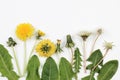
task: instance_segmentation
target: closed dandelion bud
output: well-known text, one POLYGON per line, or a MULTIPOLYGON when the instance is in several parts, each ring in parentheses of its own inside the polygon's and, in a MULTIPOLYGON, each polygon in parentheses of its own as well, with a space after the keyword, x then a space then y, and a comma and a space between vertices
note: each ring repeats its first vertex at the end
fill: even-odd
POLYGON ((71 37, 71 35, 67 35, 67 40, 66 47, 70 48, 75 46, 75 45, 71 37))
POLYGON ((57 40, 57 44, 56 51, 54 52, 59 53, 63 51, 63 49, 62 51, 60 44, 61 46, 61 40, 57 40))
POLYGON ((9 37, 7 43, 9 47, 13 47, 17 44, 13 39, 12 37, 9 37))

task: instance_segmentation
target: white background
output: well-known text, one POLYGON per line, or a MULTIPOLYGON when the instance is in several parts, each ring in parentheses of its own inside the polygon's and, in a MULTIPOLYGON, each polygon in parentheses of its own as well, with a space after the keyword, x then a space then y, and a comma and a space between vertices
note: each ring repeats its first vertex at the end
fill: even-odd
MULTIPOLYGON (((69 33, 70 34, 74 36, 80 31, 85 30, 95 31, 96 29, 100 27, 103 28, 104 31, 101 38, 103 39, 99 39, 98 48, 96 45, 96 49, 99 48, 101 48, 104 53, 104 51, 102 47, 102 45, 104 41, 102 40, 110 41, 114 42, 114 48, 109 53, 105 59, 105 62, 112 59, 120 59, 120 40, 119 36, 120 32, 119 26, 120 28, 120 1, 118 0, 0 0, 0 43, 3 44, 10 50, 7 46, 6 43, 8 37, 11 36, 15 38, 18 42, 18 47, 21 47, 20 49, 18 48, 17 49, 19 60, 21 68, 22 71, 23 58, 22 54, 23 54, 22 46, 23 46, 21 41, 16 38, 14 33, 15 31, 16 26, 20 23, 27 22, 31 23, 36 29, 40 29, 44 31, 47 35, 46 36, 54 41, 57 39, 65 39, 65 35, 69 33)), ((120 73, 120 69, 119 69, 116 74, 113 78, 112 80, 119 80, 120 73)), ((0 78, 0 80, 5 80, 4 78, 0 78)), ((70 55, 66 55, 67 58, 68 56, 68 60, 70 55)), ((79 74, 81 77, 82 72, 81 70, 81 74, 79 74)), ((27 47, 30 47, 30 45, 28 42, 29 46, 27 47)), ((24 80, 23 78, 20 80, 24 80)), ((89 43, 91 43, 90 40, 89 43)), ((93 38, 92 36, 91 39, 93 38)), ((12 56, 12 51, 11 54, 12 56)))

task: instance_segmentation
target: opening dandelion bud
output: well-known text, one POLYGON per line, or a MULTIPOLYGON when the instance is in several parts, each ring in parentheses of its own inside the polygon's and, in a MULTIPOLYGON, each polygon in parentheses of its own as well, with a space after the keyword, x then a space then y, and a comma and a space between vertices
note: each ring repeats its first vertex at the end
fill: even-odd
POLYGON ((39 39, 43 36, 45 36, 45 33, 43 31, 39 30, 38 29, 36 38, 39 39))
POLYGON ((62 51, 60 44, 61 46, 61 40, 57 40, 57 44, 56 51, 54 52, 59 53, 63 51, 63 49, 62 51))

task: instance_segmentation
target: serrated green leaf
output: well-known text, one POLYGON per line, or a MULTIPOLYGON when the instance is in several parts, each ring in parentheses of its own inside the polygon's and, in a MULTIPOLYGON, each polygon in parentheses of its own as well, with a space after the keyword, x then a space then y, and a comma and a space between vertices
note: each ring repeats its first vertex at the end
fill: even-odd
POLYGON ((95 80, 95 78, 90 76, 85 76, 87 77, 82 78, 82 80, 95 80))
POLYGON ((38 57, 35 55, 33 55, 29 61, 28 64, 27 68, 28 74, 26 80, 40 80, 39 72, 39 68, 40 64, 38 57))
POLYGON ((43 67, 42 76, 42 80, 58 80, 58 71, 57 66, 54 60, 54 58, 53 60, 50 56, 49 59, 48 57, 43 67))
POLYGON ((19 76, 13 71, 13 65, 11 60, 12 58, 10 54, 8 53, 7 49, 5 49, 3 45, 0 44, 0 71, 2 74, 4 76, 8 78, 8 80, 18 80, 19 76))
POLYGON ((78 48, 76 48, 74 54, 74 62, 73 67, 74 65, 73 69, 74 67, 74 72, 77 73, 78 73, 81 66, 81 64, 82 60, 80 56, 81 56, 81 54, 78 48))
POLYGON ((112 60, 108 62, 104 65, 103 66, 100 71, 99 75, 98 76, 98 80, 109 80, 113 77, 116 72, 118 68, 118 61, 116 60, 112 60))
POLYGON ((74 74, 74 72, 73 72, 71 64, 64 58, 62 57, 60 61, 59 67, 60 75, 60 80, 72 80, 72 78, 74 74))

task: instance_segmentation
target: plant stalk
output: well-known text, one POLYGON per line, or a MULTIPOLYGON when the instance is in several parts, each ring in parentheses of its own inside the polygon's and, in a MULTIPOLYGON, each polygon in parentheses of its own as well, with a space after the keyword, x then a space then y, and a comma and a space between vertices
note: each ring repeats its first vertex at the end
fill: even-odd
POLYGON ((72 54, 71 57, 71 63, 73 66, 73 57, 74 55, 73 48, 70 48, 72 54))
POLYGON ((90 55, 91 55, 94 49, 96 43, 100 35, 101 34, 98 34, 95 39, 92 46, 90 53, 90 55))
POLYGON ((17 68, 19 76, 20 75, 21 77, 21 73, 19 63, 17 58, 16 53, 14 49, 14 47, 12 47, 12 50, 14 54, 14 57, 17 68))
POLYGON ((85 41, 83 41, 83 63, 84 71, 86 74, 86 50, 85 41))
POLYGON ((37 40, 36 40, 33 46, 28 59, 29 62, 29 60, 32 55, 34 51, 36 46, 37 40))
POLYGON ((26 41, 24 41, 24 68, 23 77, 25 75, 27 66, 27 53, 26 55, 27 51, 26 46, 26 41))

